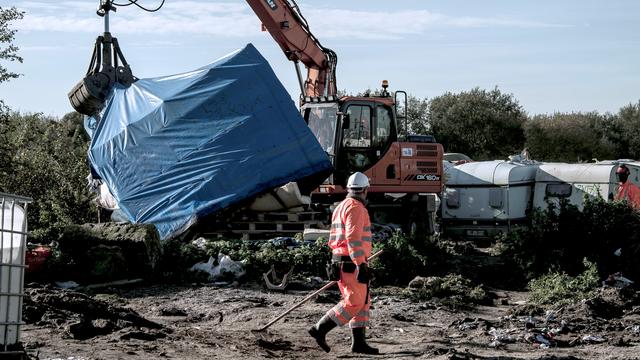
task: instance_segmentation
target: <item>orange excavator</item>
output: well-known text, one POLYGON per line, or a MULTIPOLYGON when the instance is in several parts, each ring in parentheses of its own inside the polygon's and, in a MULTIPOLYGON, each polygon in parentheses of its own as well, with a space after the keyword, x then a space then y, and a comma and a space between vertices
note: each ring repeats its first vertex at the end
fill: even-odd
POLYGON ((308 23, 294 0, 246 0, 250 6, 289 60, 294 62, 301 90, 300 109, 304 119, 332 161, 336 171, 321 185, 311 193, 312 203, 329 204, 343 199, 347 193, 344 186, 349 175, 357 171, 364 172, 370 179, 369 206, 373 222, 402 224, 409 232, 433 232, 436 207, 436 195, 441 192, 443 181, 443 148, 431 135, 410 135, 407 129, 407 94, 403 91, 389 92, 387 80, 382 81, 382 90, 379 95, 351 96, 339 97, 337 93, 336 75, 337 57, 335 52, 323 46, 310 30, 308 23), (306 80, 301 76, 300 62, 307 68, 306 80), (399 129, 404 121, 402 134, 399 129))

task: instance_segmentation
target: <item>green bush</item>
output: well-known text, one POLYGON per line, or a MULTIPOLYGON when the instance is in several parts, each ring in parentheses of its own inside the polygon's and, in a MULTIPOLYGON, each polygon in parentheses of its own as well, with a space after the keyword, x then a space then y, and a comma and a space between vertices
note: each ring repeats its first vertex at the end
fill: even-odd
POLYGON ((28 210, 28 220, 33 240, 45 243, 56 240, 64 227, 70 224, 80 224, 97 220, 96 207, 86 185, 86 177, 89 173, 86 156, 89 140, 83 128, 82 117, 79 113, 69 113, 60 120, 40 114, 29 114, 11 113, 0 116, 0 141, 4 146, 0 147, 0 191, 27 196, 34 199, 28 210))
POLYGON ((561 305, 571 303, 589 297, 600 284, 600 279, 596 264, 585 259, 583 261, 585 271, 575 277, 570 276, 563 272, 551 272, 539 278, 530 281, 528 286, 530 290, 530 301, 534 304, 538 305, 549 304, 561 305))
POLYGON ((269 271, 272 265, 279 274, 288 271, 293 265, 295 274, 301 275, 326 277, 325 264, 330 261, 331 254, 325 240, 321 239, 310 245, 306 244, 290 249, 284 246, 277 246, 269 242, 254 242, 239 240, 219 240, 208 242, 206 246, 206 254, 216 259, 219 254, 229 255, 231 259, 244 262, 248 280, 261 279, 263 273, 269 271))
POLYGON ((636 245, 640 243, 640 215, 622 202, 608 202, 597 198, 595 199, 586 199, 582 212, 572 205, 562 202, 559 207, 550 206, 547 211, 536 210, 531 213, 529 226, 509 233, 501 243, 501 254, 507 262, 520 271, 525 279, 529 280, 550 272, 564 272, 572 276, 579 274, 583 268, 582 258, 586 258, 595 263, 601 276, 605 276, 617 271, 621 271, 629 276, 637 277, 640 273, 637 263, 631 260, 640 249, 636 245), (623 257, 619 258, 613 255, 617 248, 622 248, 623 257))
POLYGON ((428 261, 426 256, 422 255, 412 243, 412 239, 404 236, 402 233, 396 232, 387 242, 374 244, 374 253, 381 249, 385 250, 380 257, 371 264, 374 274, 376 284, 405 286, 416 276, 423 275, 426 271, 428 261))
POLYGON ((162 242, 162 255, 158 264, 159 272, 163 281, 174 282, 198 281, 199 280, 206 281, 206 274, 195 273, 187 270, 195 264, 200 262, 207 261, 208 257, 207 252, 191 243, 184 243, 177 239, 172 239, 162 242))
POLYGON ((375 243, 373 251, 384 250, 378 260, 374 261, 371 265, 374 272, 374 285, 384 285, 405 286, 417 276, 436 275, 446 275, 464 268, 469 264, 465 263, 472 250, 472 246, 468 243, 442 239, 437 236, 415 238, 406 236, 399 231, 385 242, 375 243))
POLYGON ((487 296, 482 286, 474 286, 470 280, 458 274, 449 274, 442 277, 433 277, 417 279, 422 281, 412 281, 409 289, 405 290, 405 294, 411 299, 415 301, 426 301, 436 299, 441 303, 450 307, 456 308, 473 303, 480 303, 484 301, 487 296))
MULTIPOLYGON (((290 249, 285 246, 278 246, 268 242, 247 241, 236 239, 210 240, 205 243, 204 249, 199 249, 192 244, 182 244, 178 241, 170 241, 164 245, 163 268, 165 275, 183 272, 197 262, 206 261, 211 255, 216 261, 219 254, 227 255, 235 261, 243 261, 247 273, 245 280, 260 280, 263 273, 269 271, 273 265, 279 275, 286 272, 293 266, 296 275, 326 277, 326 265, 331 259, 331 252, 323 238, 312 244, 306 244, 290 249)), ((382 248, 385 250, 379 258, 371 263, 374 272, 376 284, 406 286, 414 277, 426 274, 429 270, 426 264, 445 264, 448 248, 438 246, 436 239, 426 239, 415 245, 416 241, 397 232, 388 242, 375 244, 374 252, 382 248), (425 251, 429 256, 422 255, 425 251)))

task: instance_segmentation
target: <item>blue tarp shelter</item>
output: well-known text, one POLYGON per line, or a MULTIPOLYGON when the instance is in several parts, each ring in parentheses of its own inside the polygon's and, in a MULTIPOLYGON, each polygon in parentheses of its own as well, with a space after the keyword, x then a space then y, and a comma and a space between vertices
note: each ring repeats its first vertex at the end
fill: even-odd
POLYGON ((132 223, 154 223, 163 240, 178 235, 201 218, 285 183, 330 170, 331 166, 329 159, 301 117, 291 98, 266 61, 250 43, 244 48, 197 70, 177 75, 139 80, 127 88, 117 85, 113 90, 99 119, 87 119, 87 128, 92 137, 89 158, 94 171, 108 186, 123 212, 132 223))

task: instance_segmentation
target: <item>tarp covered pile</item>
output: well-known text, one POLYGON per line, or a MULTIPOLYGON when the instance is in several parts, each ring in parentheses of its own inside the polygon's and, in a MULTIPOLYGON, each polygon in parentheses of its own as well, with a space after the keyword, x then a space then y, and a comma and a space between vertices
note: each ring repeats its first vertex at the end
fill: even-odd
POLYGON ((331 169, 330 161, 301 117, 288 93, 278 80, 267 62, 250 43, 244 48, 195 71, 177 75, 139 80, 127 88, 116 85, 99 120, 89 118, 86 126, 92 137, 89 158, 94 171, 108 186, 121 209, 132 223, 154 223, 163 239, 178 235, 202 217, 283 184, 331 169))

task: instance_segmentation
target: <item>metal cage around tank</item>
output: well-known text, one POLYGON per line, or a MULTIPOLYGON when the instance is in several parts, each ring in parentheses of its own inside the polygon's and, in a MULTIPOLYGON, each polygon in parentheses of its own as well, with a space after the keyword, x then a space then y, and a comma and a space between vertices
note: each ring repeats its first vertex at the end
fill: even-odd
POLYGON ((22 353, 18 347, 22 323, 22 309, 24 293, 24 286, 25 256, 27 237, 27 205, 33 201, 29 198, 0 192, 0 356, 15 353, 22 353))

